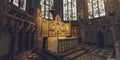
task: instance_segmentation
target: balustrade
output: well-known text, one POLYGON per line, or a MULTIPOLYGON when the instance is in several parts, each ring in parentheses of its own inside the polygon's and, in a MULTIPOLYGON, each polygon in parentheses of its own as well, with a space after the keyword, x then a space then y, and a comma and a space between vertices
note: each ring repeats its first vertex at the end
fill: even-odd
POLYGON ((78 44, 78 39, 76 38, 66 38, 64 39, 58 39, 58 43, 57 41, 58 45, 57 44, 58 48, 57 51, 58 49, 58 53, 62 53, 61 52, 70 50, 78 47, 79 43, 78 44))
POLYGON ((48 50, 56 53, 59 53, 70 50, 78 47, 79 45, 78 39, 75 37, 63 37, 65 38, 61 37, 57 38, 58 37, 49 37, 48 40, 48 50))

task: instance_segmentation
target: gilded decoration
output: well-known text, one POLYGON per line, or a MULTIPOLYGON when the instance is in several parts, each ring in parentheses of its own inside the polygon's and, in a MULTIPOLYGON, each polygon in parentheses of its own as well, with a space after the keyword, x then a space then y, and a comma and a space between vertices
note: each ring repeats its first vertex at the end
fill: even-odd
POLYGON ((63 36, 67 36, 70 31, 69 27, 71 26, 67 23, 65 23, 61 21, 61 17, 58 15, 56 16, 54 21, 50 21, 49 35, 50 36, 55 36, 59 37, 63 36))

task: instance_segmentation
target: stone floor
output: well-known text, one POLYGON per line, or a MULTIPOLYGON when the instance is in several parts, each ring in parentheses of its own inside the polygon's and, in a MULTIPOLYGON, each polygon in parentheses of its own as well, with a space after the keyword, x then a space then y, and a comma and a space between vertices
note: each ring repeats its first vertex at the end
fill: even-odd
POLYGON ((119 59, 111 58, 107 58, 107 60, 117 60, 119 59))
POLYGON ((89 54, 85 54, 81 56, 73 60, 106 60, 106 58, 101 57, 89 54))
MULTIPOLYGON (((89 47, 85 47, 87 48, 76 51, 73 53, 63 57, 65 58, 63 59, 68 60, 106 60, 106 58, 94 55, 88 53, 89 51, 86 52, 86 49, 92 49, 89 47)), ((80 48, 79 47, 79 49, 80 49, 80 48)))
MULTIPOLYGON (((61 53, 61 55, 64 59, 62 60, 114 60, 116 59, 108 58, 108 59, 105 57, 111 57, 113 52, 113 50, 111 49, 104 49, 93 47, 95 48, 91 47, 87 47, 84 49, 79 47, 70 51, 68 51, 61 53), (88 50, 90 51, 87 51, 88 50)), ((15 60, 45 60, 43 59, 42 58, 42 57, 35 54, 36 53, 31 53, 31 51, 28 51, 24 52, 25 53, 18 55, 20 56, 17 56, 15 60)))
POLYGON ((91 52, 90 53, 94 55, 100 56, 108 58, 111 58, 113 56, 114 50, 113 48, 97 48, 91 52))
POLYGON ((40 57, 34 53, 31 53, 31 51, 27 51, 23 53, 16 56, 15 59, 16 60, 40 60, 40 57))

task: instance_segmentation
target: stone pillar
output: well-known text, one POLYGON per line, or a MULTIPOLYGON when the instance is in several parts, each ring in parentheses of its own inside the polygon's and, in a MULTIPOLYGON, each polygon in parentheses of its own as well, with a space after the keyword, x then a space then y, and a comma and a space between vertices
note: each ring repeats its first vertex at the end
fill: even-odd
POLYGON ((14 25, 15 27, 15 21, 12 19, 11 19, 7 22, 9 26, 8 29, 9 32, 11 37, 10 42, 10 53, 9 51, 10 58, 14 58, 15 56, 15 40, 16 42, 15 30, 14 25))
POLYGON ((115 53, 116 51, 115 55, 116 53, 116 59, 120 59, 120 42, 115 42, 114 46, 115 48, 115 53))
POLYGON ((34 40, 35 36, 34 38, 35 34, 35 26, 32 27, 31 36, 31 40, 30 38, 31 44, 31 49, 34 49, 35 48, 34 44, 35 42, 35 38, 34 40))
MULTIPOLYGON (((120 54, 119 47, 119 43, 117 42, 119 42, 117 38, 116 25, 116 21, 115 23, 116 19, 115 17, 116 15, 115 10, 110 10, 112 11, 108 14, 112 17, 110 17, 111 19, 111 21, 110 21, 112 25, 111 27, 113 36, 114 43, 115 53, 115 55, 116 53, 115 58, 119 59, 120 56, 118 55, 120 54)), ((114 6, 113 9, 115 9, 114 6)), ((113 1, 113 3, 114 3, 114 2, 113 1)))
POLYGON ((18 53, 19 49, 18 46, 18 42, 19 38, 18 40, 18 34, 22 27, 23 27, 23 23, 19 21, 15 21, 15 28, 14 26, 15 32, 14 30, 16 39, 14 40, 16 40, 15 43, 15 54, 18 53))
POLYGON ((27 38, 28 34, 31 24, 24 22, 23 26, 22 37, 22 51, 25 52, 28 48, 27 44, 30 43, 28 42, 29 40, 28 36, 27 38))

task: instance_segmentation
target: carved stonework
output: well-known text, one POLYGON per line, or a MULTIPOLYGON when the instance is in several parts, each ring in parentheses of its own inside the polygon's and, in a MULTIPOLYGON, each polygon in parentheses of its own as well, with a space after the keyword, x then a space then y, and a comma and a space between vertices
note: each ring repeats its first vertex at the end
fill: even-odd
POLYGON ((99 18, 91 20, 91 24, 96 25, 106 25, 110 24, 110 20, 105 17, 101 17, 103 18, 99 18))
POLYGON ((14 33, 14 31, 15 21, 11 19, 8 21, 7 21, 4 27, 3 31, 6 32, 11 33, 9 32, 14 33))
POLYGON ((62 22, 61 19, 62 18, 58 15, 57 15, 54 21, 50 21, 49 25, 50 23, 49 30, 49 36, 60 36, 58 37, 63 36, 68 36, 70 33, 70 25, 62 22))
POLYGON ((112 7, 114 7, 113 4, 114 1, 112 0, 108 0, 105 2, 106 12, 106 16, 109 16, 109 14, 112 10, 113 11, 114 8, 112 7))
POLYGON ((31 25, 29 30, 28 31, 29 33, 33 33, 35 30, 35 26, 33 25, 31 25))
POLYGON ((15 29, 17 33, 23 28, 24 23, 20 21, 16 21, 15 24, 15 29))
POLYGON ((42 36, 48 36, 48 28, 49 24, 48 26, 49 22, 50 21, 43 19, 42 24, 42 36))
POLYGON ((12 4, 8 4, 10 5, 7 7, 7 13, 6 11, 7 14, 6 15, 13 18, 24 21, 34 22, 32 21, 36 20, 32 17, 34 16, 32 16, 26 12, 22 10, 21 10, 17 7, 12 4), (14 16, 15 17, 13 17, 13 16, 14 16))
POLYGON ((37 16, 36 25, 37 23, 36 30, 37 34, 39 37, 42 36, 42 22, 43 18, 42 20, 42 14, 39 8, 37 8, 37 16))
POLYGON ((31 25, 27 23, 24 23, 23 28, 26 33, 30 28, 31 25))

